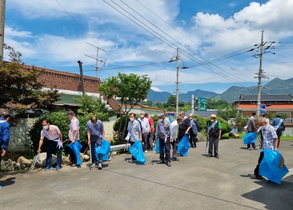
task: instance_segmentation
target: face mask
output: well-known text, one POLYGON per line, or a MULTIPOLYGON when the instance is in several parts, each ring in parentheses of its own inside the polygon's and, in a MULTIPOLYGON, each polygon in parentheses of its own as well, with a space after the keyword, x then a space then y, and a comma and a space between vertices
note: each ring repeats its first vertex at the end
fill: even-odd
POLYGON ((134 120, 134 118, 128 118, 131 119, 129 120, 133 122, 134 120))
POLYGON ((48 125, 44 126, 43 125, 43 129, 47 130, 49 127, 48 125))
POLYGON ((140 115, 140 118, 144 118, 144 115, 140 115))
POLYGON ((190 117, 190 121, 191 120, 194 118, 190 117))
POLYGON ((161 122, 164 120, 162 119, 157 120, 160 122, 161 122))
POLYGON ((212 119, 211 118, 211 122, 214 122, 216 120, 212 119))

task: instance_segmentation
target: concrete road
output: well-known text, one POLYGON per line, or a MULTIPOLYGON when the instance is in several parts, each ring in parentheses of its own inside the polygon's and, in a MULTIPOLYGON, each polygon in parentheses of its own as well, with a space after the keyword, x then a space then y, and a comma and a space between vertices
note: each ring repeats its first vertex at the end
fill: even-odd
MULTIPOLYGON (((205 157, 205 142, 199 143, 196 149, 191 148, 188 157, 181 157, 179 162, 172 162, 171 169, 165 165, 150 164, 151 153, 146 154, 148 161, 145 165, 139 165, 126 162, 125 159, 130 157, 129 153, 114 157, 103 170, 94 169, 90 172, 85 163, 81 169, 66 167, 59 171, 54 170, 46 171, 36 171, 31 175, 22 173, 12 174, 7 174, 1 177, 0 184, 4 186, 0 191, 0 210, 55 209, 79 209, 126 209, 130 210, 145 209, 230 209, 236 210, 247 209, 279 209, 286 210, 293 209, 293 175, 291 171, 283 180, 282 185, 268 183, 264 180, 260 181, 250 179, 247 175, 253 173, 259 154, 259 150, 254 151, 246 150, 241 140, 221 140, 219 148, 220 159, 205 157)), ((280 151, 284 157, 288 168, 293 170, 293 142, 282 141, 280 151)))

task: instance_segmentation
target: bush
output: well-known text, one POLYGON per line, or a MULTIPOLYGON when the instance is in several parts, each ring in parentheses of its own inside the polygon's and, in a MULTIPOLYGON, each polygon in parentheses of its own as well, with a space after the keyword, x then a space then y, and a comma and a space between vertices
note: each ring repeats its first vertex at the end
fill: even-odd
MULTIPOLYGON (((66 112, 54 112, 56 113, 51 113, 39 118, 38 119, 33 126, 29 132, 29 136, 30 136, 32 142, 32 146, 34 151, 37 151, 40 138, 40 133, 42 129, 42 127, 41 123, 43 119, 48 119, 50 123, 50 124, 58 126, 63 136, 63 141, 67 140, 68 139, 68 135, 70 120, 69 120, 66 112)), ((85 126, 89 119, 86 117, 81 115, 77 115, 76 117, 79 121, 80 125, 80 143, 84 146, 88 145, 87 144, 87 133, 86 128, 85 126)), ((46 151, 46 141, 44 141, 44 143, 42 147, 42 151, 46 151)), ((67 141, 68 142, 64 143, 64 148, 71 142, 67 141)))
POLYGON ((130 120, 129 119, 129 115, 122 115, 121 117, 117 118, 113 126, 114 133, 115 131, 114 138, 114 142, 117 143, 125 143, 125 139, 127 135, 127 127, 130 120))
MULTIPOLYGON (((217 117, 217 121, 221 123, 222 127, 222 135, 226 134, 224 133, 229 133, 232 129, 232 127, 227 121, 220 117, 217 117)), ((210 120, 209 116, 208 118, 205 118, 206 124, 210 121, 210 120)), ((207 125, 206 128, 207 130, 207 125)))

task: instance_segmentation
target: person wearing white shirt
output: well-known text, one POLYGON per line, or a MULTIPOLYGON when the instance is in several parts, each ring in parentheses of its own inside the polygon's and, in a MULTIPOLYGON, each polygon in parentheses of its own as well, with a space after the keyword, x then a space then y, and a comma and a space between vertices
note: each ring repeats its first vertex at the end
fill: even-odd
POLYGON ((178 117, 177 120, 172 122, 170 128, 170 140, 172 147, 172 161, 177 161, 177 157, 178 141, 178 131, 179 125, 182 121, 182 118, 180 117, 178 117))
POLYGON ((150 131, 150 127, 148 118, 145 117, 145 112, 141 111, 143 112, 140 112, 140 118, 137 120, 140 121, 142 129, 142 134, 143 148, 145 153, 147 153, 148 139, 148 135, 150 131))

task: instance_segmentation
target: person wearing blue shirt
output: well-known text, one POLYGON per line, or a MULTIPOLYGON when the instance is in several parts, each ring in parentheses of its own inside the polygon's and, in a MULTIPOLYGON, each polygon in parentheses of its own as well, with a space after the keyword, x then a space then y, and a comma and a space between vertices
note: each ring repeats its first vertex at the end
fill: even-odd
POLYGON ((282 133, 285 129, 285 127, 284 120, 280 118, 282 117, 279 115, 277 115, 276 118, 274 118, 271 124, 274 128, 277 134, 278 140, 277 144, 277 148, 279 148, 280 140, 282 133))
POLYGON ((9 125, 8 121, 10 117, 10 115, 6 113, 8 112, 2 111, 0 109, 0 153, 1 151, 0 160, 1 163, 1 157, 4 157, 8 148, 9 144, 10 132, 10 123, 9 125))
POLYGON ((97 146, 101 146, 102 140, 102 139, 106 139, 105 133, 104 126, 102 121, 97 119, 98 118, 94 116, 92 117, 91 117, 90 121, 87 122, 86 127, 86 128, 88 132, 88 144, 91 148, 92 166, 91 165, 92 168, 96 166, 100 170, 101 170, 103 166, 102 163, 102 154, 98 154, 98 161, 95 155, 95 147, 97 146))

